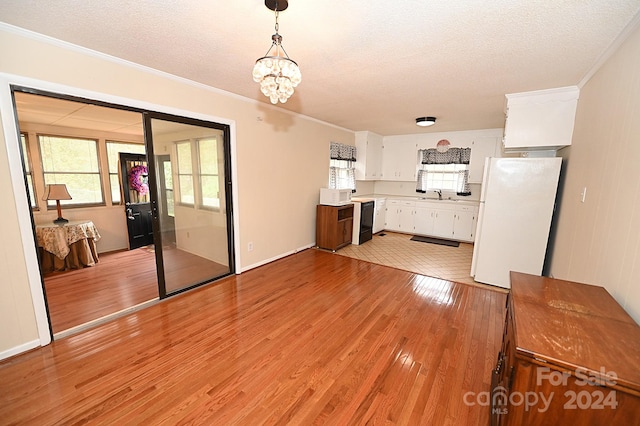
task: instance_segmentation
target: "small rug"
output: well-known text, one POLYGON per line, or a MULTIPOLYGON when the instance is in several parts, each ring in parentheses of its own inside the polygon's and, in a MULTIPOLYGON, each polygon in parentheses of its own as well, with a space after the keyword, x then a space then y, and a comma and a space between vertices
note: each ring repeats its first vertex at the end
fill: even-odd
POLYGON ((434 238, 428 237, 418 236, 414 236, 409 240, 414 241, 429 243, 449 246, 453 247, 457 247, 459 246, 459 242, 450 240, 434 238))

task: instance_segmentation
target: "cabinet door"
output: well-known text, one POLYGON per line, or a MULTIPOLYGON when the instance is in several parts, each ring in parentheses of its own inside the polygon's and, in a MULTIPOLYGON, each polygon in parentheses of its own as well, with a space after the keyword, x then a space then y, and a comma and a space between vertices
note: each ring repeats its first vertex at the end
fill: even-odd
POLYGON ((355 134, 355 139, 357 151, 357 160, 355 164, 355 172, 356 180, 376 180, 380 178, 382 171, 382 136, 366 131, 362 131, 355 134))
POLYGON ((411 233, 413 232, 413 220, 415 203, 411 202, 406 202, 394 200, 394 201, 387 201, 386 218, 385 216, 386 224, 385 229, 392 231, 411 233))
POLYGON ((403 205, 400 209, 399 220, 399 231, 407 233, 414 233, 414 206, 403 205))
POLYGON ((449 238, 453 238, 454 220, 455 210, 443 210, 439 209, 435 211, 433 235, 440 237, 449 238))
POLYGON ((383 146, 382 157, 382 180, 392 181, 393 180, 398 180, 398 169, 400 162, 400 154, 398 149, 391 145, 386 144, 383 146))
POLYGON ((341 245, 351 243, 352 239, 353 223, 352 219, 346 219, 338 222, 337 230, 338 234, 337 237, 338 245, 341 245))
POLYGON ((474 239, 475 228, 476 220, 475 213, 472 209, 472 211, 458 211, 455 213, 454 230, 453 237, 458 240, 471 241, 475 240, 474 239))
POLYGON ((384 138, 382 154, 382 175, 381 180, 394 181, 413 181, 416 179, 417 159, 417 143, 412 139, 390 139, 384 138))
POLYGON ((435 210, 431 208, 425 207, 420 207, 416 206, 415 210, 414 221, 414 232, 419 235, 426 235, 424 236, 432 235, 433 233, 435 214, 435 210))
POLYGON ((482 137, 472 141, 471 157, 469 167, 469 183, 481 183, 483 176, 485 160, 488 157, 500 157, 500 138, 496 137, 482 137))
POLYGON ((400 203, 393 201, 387 202, 387 206, 385 214, 385 229, 392 231, 400 231, 400 203))
POLYGON ((375 212, 373 230, 374 234, 381 231, 385 229, 386 207, 387 206, 386 201, 376 200, 375 203, 375 212))
POLYGON ((376 180, 381 177, 382 169, 382 137, 373 133, 369 133, 367 141, 366 160, 366 168, 365 179, 372 180, 376 180))
POLYGON ((554 149, 563 146, 571 145, 574 124, 579 92, 578 87, 574 86, 513 94, 507 94, 507 113, 505 125, 504 148, 509 149, 545 148, 554 149))

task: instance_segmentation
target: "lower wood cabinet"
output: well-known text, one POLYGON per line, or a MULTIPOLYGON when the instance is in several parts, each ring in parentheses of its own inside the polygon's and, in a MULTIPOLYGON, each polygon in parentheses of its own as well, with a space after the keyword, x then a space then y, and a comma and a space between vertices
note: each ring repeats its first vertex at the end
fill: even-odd
POLYGON ((352 242, 353 218, 353 213, 354 207, 352 203, 344 206, 339 206, 317 205, 316 238, 316 245, 320 248, 328 249, 334 251, 352 242))
MULTIPOLYGON (((492 377, 492 387, 490 395, 491 425, 640 425, 640 328, 606 291, 601 287, 519 273, 511 272, 511 290, 507 300, 507 308, 502 345, 492 377)), ((472 396, 466 395, 468 401, 477 402, 472 396)))

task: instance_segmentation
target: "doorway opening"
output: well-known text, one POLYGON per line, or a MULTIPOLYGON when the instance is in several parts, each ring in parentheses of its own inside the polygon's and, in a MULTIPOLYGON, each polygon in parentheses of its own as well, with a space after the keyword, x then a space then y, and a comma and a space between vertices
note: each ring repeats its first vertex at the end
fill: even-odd
POLYGON ((12 87, 25 177, 25 190, 31 206, 32 220, 51 332, 55 339, 146 305, 160 299, 235 272, 233 251, 232 202, 226 195, 231 193, 229 126, 181 117, 167 115, 20 87, 12 87), (186 140, 198 145, 200 139, 215 137, 216 156, 207 155, 213 145, 204 143, 195 147, 205 152, 192 165, 198 168, 190 173, 179 163, 178 145, 186 140), (70 224, 55 224, 55 202, 40 199, 49 184, 65 184, 72 199, 59 201, 70 224), (46 244, 46 238, 56 238, 81 260, 75 263, 61 252, 50 270, 46 260, 53 257, 46 244), (211 195, 214 187, 218 205, 214 209, 203 203, 189 205, 189 188, 198 197, 211 195), (82 261, 82 245, 95 247, 94 263, 82 261), (95 229, 95 235, 70 228, 78 222, 90 222, 95 229), (218 172, 218 186, 211 187, 210 169, 218 172), (189 229, 191 223, 198 223, 198 229, 189 229))

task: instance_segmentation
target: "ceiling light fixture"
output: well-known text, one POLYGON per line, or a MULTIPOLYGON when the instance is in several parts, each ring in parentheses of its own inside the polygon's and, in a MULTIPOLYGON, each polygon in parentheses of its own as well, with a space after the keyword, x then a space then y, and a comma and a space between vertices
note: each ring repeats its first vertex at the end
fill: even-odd
POLYGON ((420 118, 416 118, 416 125, 417 125, 421 127, 427 127, 433 125, 436 121, 436 117, 418 117, 420 118))
POLYGON ((297 87, 301 80, 301 73, 296 62, 290 59, 282 45, 282 36, 278 33, 279 27, 278 20, 279 12, 288 8, 288 0, 265 0, 265 6, 269 9, 275 11, 275 34, 272 35, 272 44, 264 57, 258 59, 255 64, 253 70, 253 77, 254 81, 260 83, 261 92, 266 96, 269 97, 272 104, 285 103, 294 92, 294 88, 297 87))

